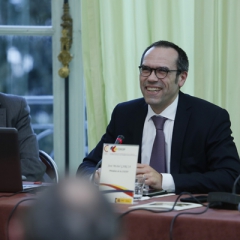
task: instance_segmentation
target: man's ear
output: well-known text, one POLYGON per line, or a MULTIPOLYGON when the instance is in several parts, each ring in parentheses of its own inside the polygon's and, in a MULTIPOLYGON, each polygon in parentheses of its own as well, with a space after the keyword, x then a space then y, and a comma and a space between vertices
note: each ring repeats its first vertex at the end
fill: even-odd
POLYGON ((183 85, 184 85, 188 75, 188 72, 185 71, 181 73, 178 77, 178 85, 180 89, 183 85))

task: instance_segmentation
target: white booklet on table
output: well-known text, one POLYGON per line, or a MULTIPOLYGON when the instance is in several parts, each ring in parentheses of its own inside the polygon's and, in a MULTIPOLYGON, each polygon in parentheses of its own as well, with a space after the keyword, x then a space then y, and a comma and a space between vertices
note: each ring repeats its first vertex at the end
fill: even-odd
MULTIPOLYGON (((128 207, 132 209, 142 208, 154 210, 169 210, 173 208, 174 202, 168 202, 156 201, 154 202, 149 203, 138 205, 128 207)), ((200 204, 199 204, 183 202, 177 202, 177 203, 174 208, 174 210, 178 210, 176 211, 190 209, 204 206, 200 204)))

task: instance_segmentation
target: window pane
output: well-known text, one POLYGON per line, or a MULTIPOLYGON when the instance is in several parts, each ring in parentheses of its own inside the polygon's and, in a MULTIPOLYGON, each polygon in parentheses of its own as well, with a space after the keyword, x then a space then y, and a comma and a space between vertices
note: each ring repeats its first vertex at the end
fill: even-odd
POLYGON ((33 36, 35 37, 27 36, 0 36, 0 44, 2 51, 0 51, 0 91, 3 92, 26 96, 33 95, 52 95, 52 43, 51 37, 45 36, 33 36))
POLYGON ((42 149, 53 157, 54 157, 53 152, 53 105, 52 103, 46 104, 42 104, 44 103, 44 99, 40 99, 39 103, 41 104, 36 103, 32 103, 31 98, 30 100, 27 98, 29 104, 31 108, 31 118, 32 116, 31 122, 34 129, 34 131, 37 135, 39 145, 39 149, 42 149))
POLYGON ((0 0, 0 25, 10 25, 43 26, 50 26, 51 24, 51 1, 49 0, 0 0))

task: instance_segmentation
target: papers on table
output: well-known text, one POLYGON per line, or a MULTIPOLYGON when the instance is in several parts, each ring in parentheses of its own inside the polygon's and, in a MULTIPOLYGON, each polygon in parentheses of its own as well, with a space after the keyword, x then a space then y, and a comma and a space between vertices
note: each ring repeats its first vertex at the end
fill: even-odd
POLYGON ((140 199, 139 199, 134 202, 142 201, 154 198, 160 198, 168 196, 177 195, 174 193, 169 193, 162 195, 158 195, 150 197, 148 196, 144 196, 140 199))
MULTIPOLYGON (((134 209, 141 208, 142 208, 154 210, 168 210, 172 208, 174 204, 174 202, 162 202, 158 201, 160 202, 155 201, 157 202, 145 203, 147 204, 136 205, 128 208, 134 209)), ((177 203, 174 208, 174 210, 178 210, 176 211, 190 209, 199 207, 203 207, 202 206, 201 204, 190 203, 184 202, 177 202, 177 203)))

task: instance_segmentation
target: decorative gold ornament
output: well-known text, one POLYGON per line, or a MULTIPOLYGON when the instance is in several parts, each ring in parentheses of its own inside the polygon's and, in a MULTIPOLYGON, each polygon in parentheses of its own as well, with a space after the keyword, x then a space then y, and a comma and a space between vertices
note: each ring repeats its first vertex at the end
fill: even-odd
POLYGON ((62 36, 60 40, 61 42, 61 51, 59 55, 58 54, 58 59, 63 65, 63 67, 59 69, 58 73, 60 77, 64 78, 68 77, 70 72, 69 67, 69 63, 72 59, 73 58, 69 51, 71 47, 72 43, 72 18, 70 17, 69 10, 69 5, 68 3, 64 3, 63 9, 64 11, 64 13, 61 19, 63 20, 63 23, 61 25, 63 28, 62 32, 62 36))
POLYGON ((63 78, 65 78, 69 76, 69 72, 70 72, 69 68, 67 66, 63 66, 65 67, 60 68, 58 72, 59 76, 63 78))

